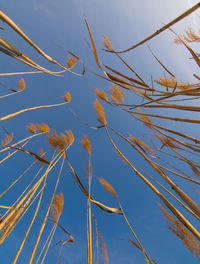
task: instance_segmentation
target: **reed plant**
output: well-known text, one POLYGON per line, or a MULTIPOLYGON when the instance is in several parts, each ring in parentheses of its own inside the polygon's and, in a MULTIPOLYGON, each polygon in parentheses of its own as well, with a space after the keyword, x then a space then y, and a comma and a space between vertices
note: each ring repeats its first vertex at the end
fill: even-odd
MULTIPOLYGON (((4 243, 24 216, 29 215, 29 224, 23 239, 13 259, 13 264, 20 263, 20 255, 31 231, 36 230, 34 225, 42 204, 48 200, 48 205, 38 232, 30 254, 28 263, 44 263, 52 244, 61 245, 57 258, 56 263, 60 263, 65 244, 74 243, 74 238, 59 221, 65 209, 64 200, 65 193, 57 193, 62 178, 71 175, 85 199, 86 208, 85 215, 86 222, 85 233, 87 248, 87 259, 82 262, 88 264, 99 263, 100 253, 104 264, 109 264, 109 251, 98 226, 96 217, 94 213, 97 207, 103 213, 113 214, 125 222, 133 238, 127 238, 130 243, 142 254, 146 263, 157 264, 157 257, 152 255, 148 247, 136 233, 136 229, 123 206, 117 193, 111 184, 102 177, 94 177, 92 167, 95 151, 88 136, 83 134, 81 143, 87 154, 87 185, 79 176, 78 162, 74 164, 69 155, 69 149, 73 148, 75 137, 70 128, 59 134, 46 123, 28 123, 25 129, 32 134, 24 138, 16 139, 13 132, 8 132, 4 126, 4 122, 10 122, 26 112, 60 107, 64 107, 88 129, 89 133, 96 131, 96 133, 104 132, 106 140, 124 163, 130 168, 132 175, 142 181, 147 188, 159 199, 161 211, 169 229, 196 257, 200 259, 200 235, 196 221, 200 221, 200 207, 188 190, 184 186, 191 186, 199 194, 198 188, 200 183, 200 139, 185 133, 175 125, 173 129, 156 122, 163 119, 170 123, 187 124, 196 128, 200 122, 198 118, 189 117, 185 118, 184 113, 199 112, 200 108, 197 103, 200 97, 200 74, 193 73, 196 83, 179 80, 174 72, 167 67, 164 62, 160 60, 152 49, 148 47, 150 53, 166 74, 148 82, 143 74, 139 73, 123 58, 121 54, 132 50, 142 45, 168 29, 173 36, 175 44, 184 46, 198 68, 200 67, 200 55, 189 45, 194 42, 200 44, 200 34, 189 28, 182 34, 176 33, 171 27, 200 8, 200 2, 165 25, 143 40, 124 50, 116 51, 108 37, 103 36, 104 53, 108 56, 115 56, 130 73, 130 75, 101 62, 89 22, 84 18, 89 37, 88 45, 97 67, 96 78, 102 78, 109 87, 107 91, 89 87, 96 98, 93 105, 96 112, 99 125, 89 123, 80 113, 76 113, 70 105, 72 97, 68 90, 59 100, 64 101, 53 104, 27 107, 0 117, 0 123, 5 136, 1 139, 0 160, 1 166, 20 153, 31 158, 32 162, 18 177, 10 182, 9 186, 4 186, 3 179, 0 197, 7 197, 11 191, 16 200, 9 205, 1 204, 0 229, 0 244, 4 243), (143 139, 139 136, 115 128, 107 113, 108 109, 114 112, 116 109, 127 115, 127 122, 139 122, 148 132, 148 137, 143 139), (118 208, 107 205, 94 194, 93 187, 97 178, 105 190, 109 192, 116 200, 118 208), (51 147, 49 151, 36 152, 29 146, 41 138, 51 147), (145 165, 141 169, 137 163, 137 155, 130 159, 128 154, 120 148, 124 145, 140 157, 145 165), (16 195, 17 187, 31 170, 34 174, 29 183, 24 185, 20 194, 16 195), (58 227, 68 239, 54 242, 54 235, 58 227), (50 198, 46 197, 46 188, 53 173, 55 181, 50 194, 50 198), (133 103, 125 103, 127 97, 134 98, 133 103), (49 232, 46 227, 47 223, 53 224, 49 232), (175 110, 176 116, 172 116, 170 110, 175 110), (160 109, 167 109, 165 116, 160 109), (143 168, 151 168, 150 172, 143 168), (189 172, 184 171, 185 165, 189 172)), ((19 93, 23 93, 27 85, 26 76, 34 74, 47 74, 59 77, 67 72, 76 76, 83 77, 87 69, 84 62, 73 52, 66 50, 69 55, 65 65, 48 55, 26 35, 9 16, 0 9, 0 19, 20 36, 32 48, 47 61, 59 68, 58 72, 42 66, 23 52, 5 39, 0 38, 0 50, 3 54, 31 67, 35 71, 0 73, 4 77, 19 75, 24 77, 17 81, 15 90, 0 82, 0 86, 6 88, 10 92, 0 97, 1 101, 10 96, 15 96, 19 93), (72 71, 79 62, 82 66, 82 73, 72 71)))

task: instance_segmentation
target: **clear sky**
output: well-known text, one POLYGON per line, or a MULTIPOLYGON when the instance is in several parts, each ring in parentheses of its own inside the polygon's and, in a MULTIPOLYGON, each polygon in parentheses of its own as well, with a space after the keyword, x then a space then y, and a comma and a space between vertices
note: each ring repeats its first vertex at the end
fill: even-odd
MULTIPOLYGON (((46 74, 42 74, 1 77, 0 82, 15 90, 17 81, 23 77, 26 82, 26 88, 24 92, 1 100, 0 109, 1 117, 24 108, 40 105, 53 104, 62 102, 61 96, 67 91, 71 92, 72 100, 69 106, 85 121, 93 126, 99 125, 96 119, 96 114, 93 108, 93 103, 96 97, 89 88, 88 84, 94 89, 109 89, 110 84, 94 75, 93 72, 100 73, 85 39, 90 40, 82 15, 86 15, 89 24, 102 62, 131 76, 130 72, 112 55, 102 51, 102 35, 108 36, 116 50, 120 50, 128 48, 173 19, 199 1, 191 0, 177 0, 171 1, 149 0, 56 0, 31 0, 27 1, 23 0, 12 1, 8 0, 1 0, 0 8, 42 49, 49 55, 64 64, 68 55, 65 49, 69 50, 81 58, 86 63, 86 73, 84 77, 80 77, 64 72, 60 78, 46 74)), ((93 169, 92 192, 96 199, 112 207, 118 207, 116 200, 101 187, 95 176, 103 177, 111 183, 117 192, 128 218, 147 251, 159 264, 179 264, 198 263, 197 258, 184 247, 182 242, 167 229, 158 205, 161 201, 130 169, 118 156, 109 141, 104 130, 93 130, 85 126, 70 113, 66 106, 60 106, 55 108, 43 109, 25 113, 2 123, 9 132, 13 132, 17 141, 30 135, 25 127, 31 123, 46 123, 58 133, 62 132, 66 129, 71 129, 75 137, 75 141, 69 152, 71 163, 85 185, 87 184, 86 169, 87 155, 80 143, 83 132, 89 136, 92 146, 92 165, 93 169)), ((64 209, 59 222, 75 239, 75 243, 65 245, 62 252, 60 263, 74 263, 79 264, 86 263, 87 257, 86 226, 86 215, 87 199, 80 191, 69 172, 64 167, 57 192, 64 192, 64 209)), ((145 263, 143 254, 127 241, 122 239, 133 239, 132 235, 125 222, 120 215, 106 214, 92 204, 92 211, 96 216, 99 228, 107 245, 109 259, 109 263, 126 264, 132 263, 137 264, 145 263)), ((148 43, 158 57, 183 81, 194 81, 192 74, 199 70, 184 47, 173 44, 173 34, 169 31, 165 31, 148 43)), ((124 54, 123 58, 143 77, 145 81, 150 82, 151 76, 155 79, 163 75, 163 71, 147 49, 146 44, 137 49, 124 54)), ((149 130, 142 125, 116 109, 102 103, 105 108, 106 114, 110 125, 127 136, 130 134, 150 141, 149 130)), ((45 190, 45 199, 39 211, 37 219, 21 254, 18 263, 28 263, 29 258, 51 195, 59 169, 59 165, 50 175, 45 190)), ((0 248, 0 255, 1 263, 11 263, 25 234, 26 230, 33 214, 34 204, 31 210, 21 221, 0 248)), ((2 164, 0 172, 1 178, 1 192, 35 160, 24 153, 18 153, 2 164)), ((0 33, 5 39, 43 66, 53 70, 60 70, 42 58, 23 40, 5 24, 0 23, 6 29, 0 33)), ((37 163, 29 174, 3 197, 1 204, 10 205, 22 191, 36 173, 40 167, 37 163)), ((0 73, 32 71, 32 69, 0 53, 0 73)), ((156 174, 144 161, 140 156, 118 138, 113 136, 116 143, 133 163, 153 174, 156 174)), ((57 229, 46 259, 46 263, 56 263, 59 247, 54 244, 61 240, 66 240, 66 236, 61 230, 57 229)), ((45 135, 32 140, 27 148, 38 153, 41 146, 47 152, 47 160, 51 158, 52 150, 47 143, 45 135)), ((178 33, 182 33, 187 26, 196 28, 199 23, 199 10, 173 27, 178 33)), ((192 193, 191 183, 189 187, 181 180, 173 176, 173 180, 197 200, 198 196, 192 193)), ((188 124, 180 124, 179 129, 198 137, 199 129, 192 130, 188 124)), ((41 241, 44 242, 52 225, 49 220, 41 241)), ((131 94, 127 94, 127 102, 133 102, 135 97, 131 94)), ((175 125, 162 121, 157 123, 171 127, 175 125)), ((7 90, 0 86, 0 95, 6 94, 7 90)), ((73 70, 81 73, 81 66, 77 65, 73 70)), ((93 240, 95 245, 95 225, 93 224, 93 240)), ((1 128, 0 135, 4 138, 5 132, 1 128)), ((195 112, 193 118, 200 117, 195 112)), ((191 218, 197 227, 195 220, 191 218)), ((103 263, 101 257, 99 263, 103 263)))

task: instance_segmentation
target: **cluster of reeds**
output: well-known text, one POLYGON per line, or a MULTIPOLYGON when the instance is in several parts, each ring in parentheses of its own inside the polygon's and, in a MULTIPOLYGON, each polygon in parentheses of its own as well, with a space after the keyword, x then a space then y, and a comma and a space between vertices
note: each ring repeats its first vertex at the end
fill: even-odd
MULTIPOLYGON (((86 18, 85 21, 92 46, 88 43, 101 74, 95 74, 109 83, 110 87, 108 91, 92 90, 98 99, 94 101, 94 106, 100 126, 93 126, 87 123, 68 106, 71 100, 71 94, 67 91, 62 98, 64 102, 53 105, 44 105, 23 109, 0 118, 1 123, 27 111, 63 105, 67 105, 72 114, 82 122, 90 129, 104 129, 108 139, 114 149, 120 157, 131 169, 160 200, 167 209, 160 205, 162 211, 166 219, 169 228, 199 259, 200 253, 200 233, 192 222, 193 218, 200 220, 200 207, 183 189, 181 184, 177 185, 177 177, 185 183, 199 185, 200 167, 198 160, 200 153, 200 139, 194 137, 190 134, 186 134, 178 130, 178 125, 173 129, 156 123, 158 119, 174 122, 182 122, 196 125, 200 123, 200 119, 184 118, 183 111, 192 112, 199 112, 200 108, 195 102, 200 98, 200 76, 194 72, 195 83, 183 82, 176 77, 153 52, 149 47, 150 52, 159 64, 165 71, 167 76, 162 76, 148 83, 142 75, 137 73, 123 58, 120 54, 133 49, 145 43, 167 29, 171 30, 175 36, 174 42, 185 46, 196 65, 200 68, 200 59, 198 54, 188 45, 192 42, 199 42, 200 36, 190 28, 185 31, 184 35, 180 36, 170 28, 172 26, 199 8, 200 2, 193 7, 137 44, 123 51, 115 51, 109 39, 104 35, 103 40, 106 52, 113 53, 130 72, 132 76, 128 76, 120 71, 102 63, 99 58, 91 30, 86 18), (120 111, 125 112, 130 119, 139 122, 148 128, 150 140, 144 140, 134 135, 123 134, 112 127, 112 120, 108 120, 104 109, 99 100, 113 110, 117 107, 120 111), (152 167, 155 174, 151 175, 137 165, 137 159, 129 160, 125 153, 120 150, 114 140, 116 136, 141 156, 146 164, 152 167), (156 113, 157 109, 167 109, 169 114, 171 108, 176 110, 177 116, 165 115, 160 111, 156 113), (132 95, 136 99, 134 104, 125 104, 125 98, 132 95), (180 163, 191 171, 187 174, 180 166, 176 166, 180 163), (149 108, 155 111, 147 113, 143 110, 149 108)), ((39 162, 40 166, 35 175, 13 204, 0 206, 4 211, 0 219, 0 245, 4 242, 25 214, 30 212, 33 203, 37 203, 31 220, 22 242, 14 258, 13 263, 17 262, 36 218, 42 202, 45 198, 44 191, 51 171, 60 163, 60 167, 47 209, 30 256, 29 263, 33 263, 39 243, 48 220, 52 221, 53 226, 44 242, 36 263, 44 262, 55 233, 57 226, 66 234, 68 239, 64 242, 60 241, 61 246, 56 263, 59 263, 63 247, 68 242, 73 243, 74 239, 59 222, 61 216, 64 209, 64 193, 56 194, 64 164, 87 200, 87 209, 86 213, 87 225, 86 231, 87 235, 87 264, 99 263, 99 250, 104 263, 108 263, 108 253, 106 245, 97 225, 97 220, 92 211, 93 205, 105 212, 117 214, 117 217, 123 217, 134 239, 128 239, 144 256, 146 263, 156 263, 156 256, 151 257, 138 237, 123 208, 118 195, 112 185, 102 178, 98 178, 101 185, 116 198, 119 208, 108 206, 97 200, 91 195, 92 185, 92 145, 88 137, 84 133, 81 143, 88 154, 88 187, 84 185, 77 173, 68 156, 68 150, 74 142, 74 135, 70 129, 59 135, 46 124, 36 124, 30 123, 26 128, 32 135, 23 139, 16 140, 13 132, 9 133, 4 127, 5 136, 2 140, 0 152, 3 156, 0 162, 1 164, 20 151, 25 155, 29 155, 35 159, 31 165, 1 193, 0 197, 7 195, 9 190, 14 190, 15 184, 20 182, 25 175, 39 162), (44 150, 38 154, 28 149, 28 144, 38 137, 48 133, 47 140, 54 152, 48 162, 44 150), (96 225, 96 238, 95 249, 93 243, 92 218, 96 225)), ((24 63, 37 70, 33 72, 1 73, 0 76, 18 75, 40 73, 46 73, 57 76, 66 71, 77 75, 84 75, 85 67, 81 59, 70 51, 66 67, 42 51, 4 12, 0 10, 0 19, 7 24, 14 30, 44 58, 62 69, 62 71, 54 72, 41 66, 4 39, 0 37, 0 51, 5 54, 24 63), (79 60, 83 65, 83 72, 79 74, 71 71, 79 60)), ((0 83, 13 92, 0 97, 3 98, 21 92, 26 88, 26 82, 23 78, 17 83, 18 89, 12 89, 0 83)))

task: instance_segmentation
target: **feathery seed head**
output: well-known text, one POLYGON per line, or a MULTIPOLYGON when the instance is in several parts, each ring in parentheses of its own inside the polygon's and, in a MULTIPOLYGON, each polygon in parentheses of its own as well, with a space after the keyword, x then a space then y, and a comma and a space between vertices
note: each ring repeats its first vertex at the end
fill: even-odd
POLYGON ((108 264, 108 253, 107 249, 106 244, 102 236, 102 235, 98 229, 99 239, 100 237, 99 245, 101 256, 102 254, 103 262, 104 264, 108 264))
POLYGON ((117 194, 113 187, 112 187, 110 183, 109 183, 103 178, 98 178, 99 181, 103 188, 109 192, 117 198, 117 194))
POLYGON ((67 133, 68 140, 68 144, 71 144, 69 145, 73 144, 74 140, 74 136, 72 131, 69 129, 70 130, 65 130, 66 135, 67 133))
POLYGON ((67 64, 68 68, 72 69, 76 64, 77 60, 76 57, 72 56, 69 56, 67 60, 67 64))
POLYGON ((176 78, 172 77, 169 79, 168 79, 165 77, 160 77, 158 81, 157 79, 155 82, 161 85, 170 88, 168 87, 173 88, 175 88, 176 87, 180 89, 181 90, 191 89, 191 84, 188 82, 179 81, 181 82, 178 85, 176 78))
POLYGON ((109 39, 104 35, 102 41, 103 41, 103 45, 109 50, 113 50, 112 45, 109 39))
POLYGON ((138 107, 138 111, 140 114, 140 119, 147 127, 152 128, 153 128, 153 123, 150 117, 148 116, 143 115, 143 113, 138 107))
POLYGON ((149 147, 151 146, 149 146, 139 138, 135 138, 134 136, 130 135, 129 138, 130 136, 130 140, 141 148, 142 148, 143 152, 144 150, 150 153, 155 154, 154 151, 149 147))
POLYGON ((49 126, 45 123, 41 124, 42 125, 37 124, 37 126, 38 130, 42 133, 48 133, 50 130, 49 126))
POLYGON ((12 133, 11 135, 7 134, 5 136, 2 140, 1 143, 1 147, 2 147, 9 144, 13 139, 14 134, 12 133))
MULTIPOLYGON (((196 33, 195 33, 193 29, 189 27, 189 28, 185 30, 185 34, 182 35, 181 38, 188 42, 200 42, 200 32, 199 30, 199 35, 196 33)), ((182 42, 180 38, 176 37, 174 40, 174 43, 178 44, 182 44, 182 42)))
POLYGON ((65 131, 67 135, 66 135, 63 133, 60 134, 60 137, 53 129, 52 131, 52 135, 47 136, 47 139, 50 145, 54 148, 59 152, 64 150, 67 146, 72 144, 74 142, 74 138, 73 134, 71 130, 67 130, 65 131))
POLYGON ((165 78, 167 77, 160 77, 159 80, 156 80, 157 83, 163 86, 167 87, 174 88, 177 84, 176 78, 172 77, 170 77, 170 79, 165 78))
POLYGON ((116 85, 112 84, 110 90, 111 98, 114 103, 118 104, 119 102, 123 102, 123 93, 120 88, 116 85))
POLYGON ((91 153, 91 144, 89 138, 88 139, 87 135, 83 134, 83 140, 82 138, 81 143, 86 151, 87 151, 90 156, 91 153))
POLYGON ((107 124, 107 123, 104 110, 103 108, 97 99, 96 99, 94 103, 94 107, 97 113, 97 119, 98 121, 106 126, 107 124))
POLYGON ((26 126, 27 130, 31 133, 35 134, 37 131, 37 126, 36 125, 32 123, 32 124, 26 126))
POLYGON ((101 100, 108 101, 108 98, 105 92, 103 91, 99 91, 97 88, 95 91, 96 96, 98 96, 101 100))
POLYGON ((169 138, 155 134, 153 134, 155 137, 159 139, 162 143, 163 144, 161 148, 164 148, 162 147, 167 146, 173 148, 182 149, 182 147, 175 142, 169 138))
POLYGON ((64 197, 62 192, 54 196, 54 203, 53 203, 51 208, 52 218, 54 222, 54 223, 58 223, 58 222, 63 210, 64 201, 64 197))
POLYGON ((165 209, 160 203, 159 206, 162 212, 166 218, 166 222, 169 229, 171 231, 177 236, 179 237, 187 248, 200 259, 200 245, 196 240, 192 234, 185 228, 183 224, 176 219, 169 213, 165 209))
POLYGON ((71 100, 71 94, 68 92, 67 91, 63 97, 62 95, 62 99, 67 102, 70 102, 71 100))
POLYGON ((17 84, 19 88, 20 93, 22 91, 26 88, 26 84, 24 79, 22 77, 17 83, 17 84))

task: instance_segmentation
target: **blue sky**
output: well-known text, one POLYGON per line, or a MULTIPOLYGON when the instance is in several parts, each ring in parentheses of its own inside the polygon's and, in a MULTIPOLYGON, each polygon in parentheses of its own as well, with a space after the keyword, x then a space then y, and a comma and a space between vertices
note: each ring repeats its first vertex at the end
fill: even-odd
MULTIPOLYGON (((0 110, 2 116, 27 107, 63 102, 60 97, 68 90, 72 95, 71 108, 87 122, 94 126, 98 125, 93 107, 95 96, 88 87, 87 82, 93 89, 108 90, 110 84, 96 76, 92 72, 100 73, 84 38, 90 39, 82 16, 85 14, 91 29, 100 58, 104 63, 127 74, 132 75, 115 57, 102 51, 102 35, 108 36, 116 50, 128 48, 176 17, 198 1, 187 0, 165 1, 106 0, 42 1, 31 0, 27 1, 21 0, 15 1, 1 0, 1 9, 16 22, 39 47, 56 60, 64 64, 68 55, 64 49, 70 50, 81 58, 86 64, 86 73, 84 77, 78 77, 66 72, 60 77, 41 74, 18 76, 1 77, 0 82, 11 88, 15 88, 17 80, 24 77, 27 86, 25 92, 1 100, 0 110)), ((103 177, 111 183, 116 190, 126 213, 138 236, 149 254, 159 263, 165 264, 190 263, 198 263, 197 259, 184 247, 181 241, 168 231, 157 203, 161 201, 151 191, 130 169, 118 156, 109 141, 104 130, 93 130, 86 127, 70 113, 66 106, 61 106, 56 108, 43 109, 25 113, 15 118, 6 121, 2 124, 9 132, 13 131, 16 140, 22 139, 30 135, 24 127, 31 123, 46 123, 59 133, 67 129, 71 129, 75 137, 75 142, 69 151, 70 160, 75 170, 83 182, 87 185, 86 168, 86 162, 87 156, 80 143, 82 133, 86 133, 90 138, 92 146, 92 159, 93 175, 103 177)), ((80 191, 68 171, 64 168, 57 192, 63 192, 65 200, 63 213, 59 223, 75 237, 75 243, 66 245, 62 252, 62 263, 86 263, 87 256, 86 237, 86 213, 87 199, 80 191)), ((100 230, 107 245, 109 259, 109 263, 124 264, 134 263, 136 264, 145 263, 143 254, 122 238, 133 239, 131 234, 124 220, 118 215, 104 213, 93 205, 92 209, 97 219, 100 230)), ((198 73, 198 69, 184 47, 172 44, 174 36, 167 30, 148 43, 158 57, 183 81, 194 81, 192 73, 198 73)), ((123 55, 127 62, 149 82, 152 74, 154 79, 163 75, 163 71, 152 56, 145 45, 123 55)), ((105 108, 107 118, 111 126, 126 135, 132 134, 137 137, 150 139, 149 130, 119 110, 103 104, 105 108)), ((26 230, 33 214, 34 204, 32 209, 22 220, 0 248, 0 256, 3 263, 11 263, 24 236, 26 230)), ((46 210, 59 168, 59 166, 53 170, 49 177, 45 192, 45 198, 32 231, 22 252, 18 263, 27 263, 41 223, 46 210)), ((7 186, 33 162, 32 158, 23 153, 19 153, 1 165, 2 186, 7 186)), ((0 32, 3 37, 43 66, 53 70, 59 70, 43 59, 13 31, 5 24, 5 30, 0 32)), ((136 166, 143 168, 153 175, 154 171, 148 166, 140 156, 118 138, 113 136, 116 143, 119 147, 136 166)), ((2 199, 2 204, 10 204, 28 183, 39 169, 39 165, 35 165, 34 169, 2 199)), ((0 73, 8 72, 29 71, 28 67, 0 53, 0 73)), ((112 207, 118 206, 114 198, 103 190, 94 176, 92 182, 92 194, 100 201, 112 207)), ((54 245, 61 239, 66 240, 65 235, 58 228, 46 259, 46 263, 56 263, 59 247, 54 245)), ((195 28, 199 21, 199 10, 173 27, 179 34, 188 26, 195 28)), ((49 160, 52 149, 48 146, 45 136, 33 139, 27 147, 31 150, 37 152, 41 146, 48 152, 47 156, 49 160)), ((178 178, 173 178, 175 182, 190 194, 198 202, 199 197, 193 193, 191 187, 178 178)), ((188 124, 180 124, 177 128, 198 137, 199 129, 191 129, 188 124)), ((44 241, 52 224, 49 220, 42 239, 44 241)), ((162 120, 157 123, 173 128, 174 124, 162 120)), ((134 100, 134 95, 127 94, 127 102, 134 100)), ((78 65, 73 70, 80 72, 82 68, 78 65)), ((199 118, 198 114, 192 114, 192 118, 199 118)), ((4 131, 0 130, 0 136, 4 137, 4 131)), ((6 91, 1 86, 2 96, 6 91)), ((196 222, 191 219, 197 227, 196 222)))

